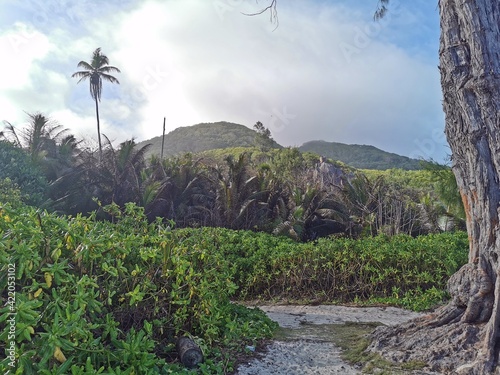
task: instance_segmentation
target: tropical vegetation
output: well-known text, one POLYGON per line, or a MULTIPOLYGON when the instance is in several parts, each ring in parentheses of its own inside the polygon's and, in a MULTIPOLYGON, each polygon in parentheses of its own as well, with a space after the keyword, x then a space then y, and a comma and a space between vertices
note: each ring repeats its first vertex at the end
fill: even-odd
POLYGON ((312 153, 304 153, 295 148, 262 148, 262 139, 272 140, 255 131, 254 147, 215 150, 160 159, 155 156, 146 158, 150 145, 138 146, 134 140, 128 140, 115 147, 107 139, 100 155, 85 147, 63 128, 42 114, 31 114, 29 126, 19 135, 11 125, 4 132, 3 147, 24 156, 33 172, 23 172, 25 177, 41 181, 37 185, 21 182, 18 169, 7 173, 12 163, 6 162, 3 177, 17 183, 26 203, 36 201, 38 205, 61 214, 88 214, 97 209, 100 218, 108 217, 95 203, 95 198, 104 205, 115 203, 122 207, 129 202, 142 206, 151 222, 158 217, 176 222, 177 227, 194 227, 207 226, 254 230, 284 235, 303 241, 334 235, 356 238, 381 234, 395 234, 404 233, 412 235, 435 233, 452 228, 463 228, 463 214, 455 182, 449 168, 429 163, 427 170, 411 171, 396 170, 382 171, 362 171, 312 153))
POLYGON ((338 142, 317 141, 305 142, 299 149, 304 152, 313 152, 335 160, 341 161, 353 167, 363 169, 385 170, 394 168, 406 170, 418 170, 422 168, 419 160, 387 152, 370 145, 351 145, 338 142))
MULTIPOLYGON (((256 346, 277 328, 259 309, 248 309, 235 302, 260 300, 301 303, 384 303, 417 310, 426 310, 448 299, 445 280, 467 261, 467 235, 458 230, 463 223, 449 169, 432 164, 419 171, 364 171, 293 148, 272 148, 266 128, 256 126, 253 147, 227 148, 165 158, 147 157, 148 145, 138 146, 133 139, 114 146, 106 137, 101 154, 84 147, 67 130, 41 113, 29 114, 29 127, 19 130, 7 123, 0 146, 2 162, 0 190, 0 256, 3 266, 0 281, 1 296, 7 301, 7 265, 15 265, 16 338, 18 373, 63 374, 150 374, 187 372, 176 358, 175 339, 183 334, 191 337, 202 348, 207 360, 198 369, 203 374, 231 373, 247 345, 256 346), (443 225, 442 218, 448 218, 454 225, 443 225)), ((0 309, 0 338, 3 346, 8 342, 11 304, 0 309)), ((6 372, 9 368, 8 357, 0 366, 6 372)))
MULTIPOLYGON (((245 147, 257 147, 264 151, 276 148, 284 148, 272 138, 270 130, 262 122, 258 121, 253 125, 253 130, 246 126, 228 122, 221 121, 213 123, 202 123, 190 126, 178 128, 162 136, 158 136, 138 143, 139 147, 149 144, 151 145, 146 154, 148 158, 154 155, 161 156, 162 143, 164 147, 164 156, 170 157, 177 156, 187 153, 198 153, 215 149, 221 149, 245 147)), ((365 145, 353 145, 336 142, 316 141, 309 141, 298 147, 301 152, 306 153, 310 152, 334 160, 342 162, 352 167, 363 169, 385 170, 390 169, 417 170, 421 169, 421 161, 381 150, 373 146, 365 145)))
MULTIPOLYGON (((447 299, 446 281, 467 259, 467 235, 462 232, 413 237, 406 235, 380 236, 358 240, 342 238, 303 243, 270 234, 210 227, 175 229, 174 223, 148 219, 143 208, 134 204, 99 206, 110 220, 99 220, 95 212, 88 216, 63 216, 33 207, 4 203, 0 209, 0 259, 3 265, 0 283, 3 299, 7 301, 8 271, 15 274, 15 302, 5 304, 0 310, 0 347, 5 350, 8 342, 15 341, 17 373, 58 374, 156 374, 187 373, 176 357, 175 345, 176 337, 189 335, 202 349, 206 359, 199 369, 202 374, 232 373, 235 365, 234 359, 244 355, 246 346, 260 345, 261 339, 271 337, 276 325, 258 309, 250 309, 233 302, 259 299, 290 302, 387 303, 417 310, 425 310, 447 299), (15 333, 7 323, 14 310, 16 314, 15 333)), ((0 364, 4 373, 9 370, 10 358, 5 358, 0 364)))
POLYGON ((193 153, 173 153, 164 159, 151 152, 152 145, 130 139, 116 145, 100 133, 98 105, 104 80, 119 83, 109 72, 119 72, 97 48, 91 63, 79 62, 81 70, 72 76, 90 80, 91 95, 96 104, 99 143, 97 151, 86 146, 58 122, 41 113, 28 113, 28 125, 20 129, 7 122, 0 136, 0 290, 4 303, 0 310, 0 350, 14 349, 15 354, 0 362, 0 369, 6 373, 16 364, 16 373, 59 374, 155 374, 188 373, 177 358, 175 343, 179 336, 189 336, 201 347, 206 359, 197 370, 204 374, 231 373, 248 345, 259 345, 263 339, 271 337, 277 326, 260 311, 244 305, 257 300, 302 303, 326 303, 389 304, 422 311, 433 307, 449 299, 446 282, 467 260, 468 237, 463 231, 465 216, 454 178, 449 167, 425 162, 420 170, 362 170, 313 152, 279 146, 261 121, 256 123, 253 130, 246 128, 233 134, 219 135, 227 123, 197 125, 195 130, 206 143, 193 153), (234 147, 231 137, 245 142, 234 147))

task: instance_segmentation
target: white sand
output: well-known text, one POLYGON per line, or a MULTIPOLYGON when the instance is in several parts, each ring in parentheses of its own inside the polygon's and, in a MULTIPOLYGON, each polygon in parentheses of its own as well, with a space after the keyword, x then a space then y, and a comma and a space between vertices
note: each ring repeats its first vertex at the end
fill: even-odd
MULTIPOLYGON (((334 343, 327 340, 323 337, 311 337, 310 330, 307 335, 296 340, 274 341, 268 346, 264 354, 253 359, 247 364, 241 364, 235 374, 242 375, 298 375, 361 374, 360 370, 344 362, 340 357, 340 350, 334 343)), ((351 307, 326 305, 312 306, 277 305, 273 306, 258 306, 273 320, 279 323, 281 327, 300 330, 304 325, 333 324, 340 324, 348 322, 357 322, 362 323, 377 322, 387 325, 395 325, 420 316, 420 314, 405 310, 391 307, 351 307)), ((423 375, 432 373, 420 372, 413 373, 423 375)))

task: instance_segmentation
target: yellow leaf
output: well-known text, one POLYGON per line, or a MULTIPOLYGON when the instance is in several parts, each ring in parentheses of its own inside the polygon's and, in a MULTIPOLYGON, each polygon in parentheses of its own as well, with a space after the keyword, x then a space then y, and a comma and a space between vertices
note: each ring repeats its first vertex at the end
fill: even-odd
POLYGON ((68 250, 72 248, 73 244, 73 240, 72 236, 68 233, 65 234, 66 247, 68 250))
POLYGON ((66 358, 64 354, 61 350, 60 347, 56 347, 54 351, 54 358, 60 362, 60 363, 64 363, 66 360, 66 358))
POLYGON ((44 274, 44 278, 46 283, 49 289, 51 287, 53 278, 52 279, 52 275, 48 272, 45 272, 44 274))
POLYGON ((44 291, 42 290, 44 289, 40 288, 34 293, 34 297, 37 298, 38 298, 38 296, 44 291))
POLYGON ((62 251, 60 247, 59 247, 55 249, 54 249, 51 254, 52 259, 55 261, 57 261, 61 255, 62 253, 62 251))
POLYGON ((30 334, 34 334, 35 332, 33 327, 32 326, 28 326, 27 328, 30 333, 30 334))

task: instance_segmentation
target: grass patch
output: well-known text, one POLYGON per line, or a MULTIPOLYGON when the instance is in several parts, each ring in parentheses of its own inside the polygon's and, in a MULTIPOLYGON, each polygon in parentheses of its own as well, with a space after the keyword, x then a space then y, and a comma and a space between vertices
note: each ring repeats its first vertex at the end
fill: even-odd
POLYGON ((357 368, 366 374, 388 375, 403 374, 407 374, 413 371, 422 369, 427 365, 423 362, 414 361, 403 363, 395 363, 387 360, 376 353, 368 352, 367 349, 370 343, 368 335, 381 323, 362 323, 349 322, 342 324, 311 324, 307 323, 300 326, 300 328, 278 328, 275 332, 274 339, 284 341, 304 339, 333 342, 342 349, 341 358, 348 363, 357 368))
POLYGON ((336 333, 333 337, 333 340, 342 350, 341 358, 352 365, 362 369, 362 373, 384 375, 405 374, 410 371, 423 369, 427 363, 416 361, 412 361, 404 363, 395 363, 385 359, 376 353, 368 352, 367 349, 370 343, 368 336, 380 323, 358 323, 348 322, 345 324, 340 325, 335 329, 336 333))

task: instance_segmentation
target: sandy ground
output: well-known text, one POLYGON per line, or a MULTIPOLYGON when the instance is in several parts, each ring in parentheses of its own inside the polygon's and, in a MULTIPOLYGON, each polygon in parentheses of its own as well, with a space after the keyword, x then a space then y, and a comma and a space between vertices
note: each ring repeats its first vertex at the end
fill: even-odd
MULTIPOLYGON (((368 323, 376 322, 388 325, 395 325, 416 318, 419 314, 401 309, 390 307, 351 307, 326 305, 310 306, 275 305, 277 306, 258 306, 273 320, 279 323, 281 327, 292 329, 294 340, 274 340, 266 349, 262 355, 258 355, 247 363, 239 366, 235 374, 242 375, 298 375, 361 374, 360 370, 344 362, 340 357, 340 349, 332 342, 328 340, 328 335, 324 332, 329 325, 349 322, 368 323), (319 330, 315 331, 304 327, 310 327, 317 324, 319 330)), ((432 373, 418 372, 422 375, 432 373)))

